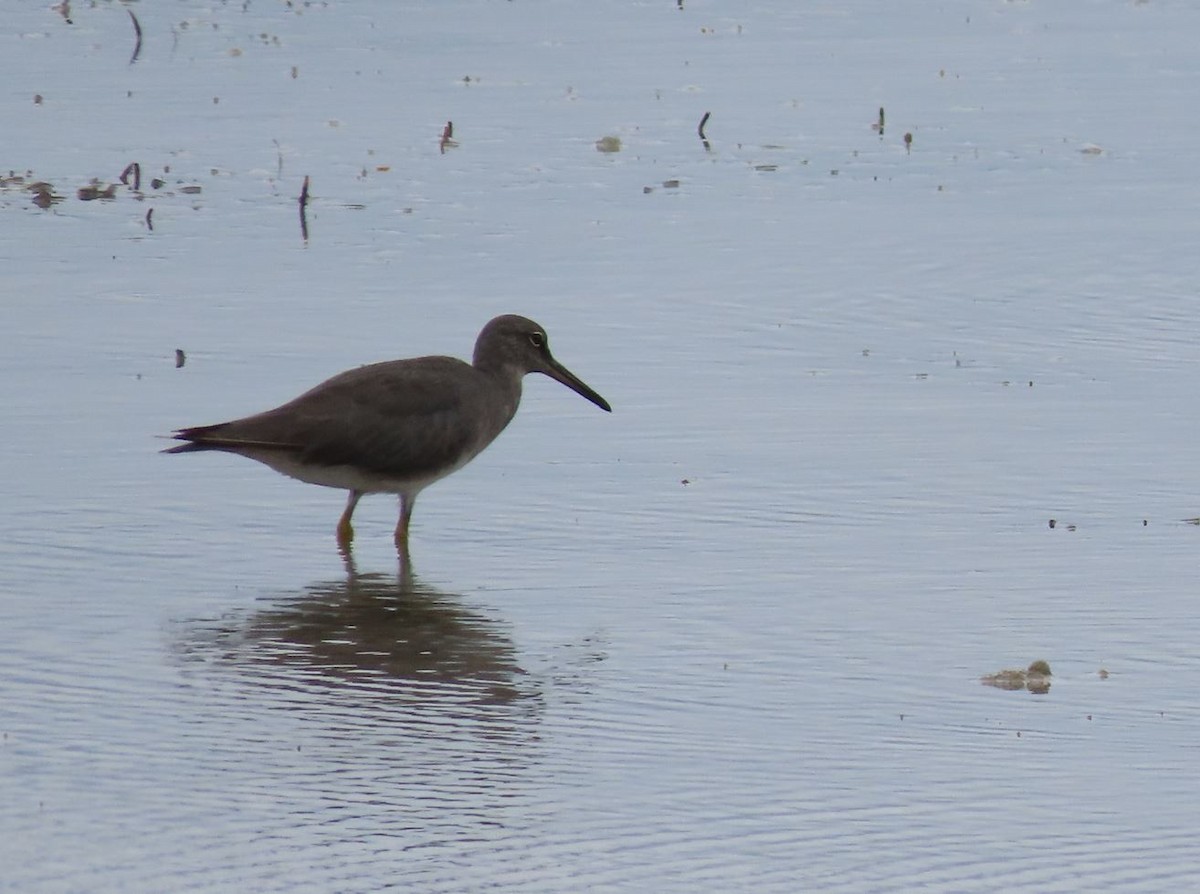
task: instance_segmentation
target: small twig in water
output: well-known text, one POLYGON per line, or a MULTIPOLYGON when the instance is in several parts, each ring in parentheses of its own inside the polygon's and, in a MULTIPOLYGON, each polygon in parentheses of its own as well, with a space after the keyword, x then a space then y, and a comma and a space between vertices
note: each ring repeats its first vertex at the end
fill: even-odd
POLYGON ((152 217, 154 209, 152 207, 147 210, 145 217, 145 222, 149 230, 152 232, 154 228, 153 229, 152 217))
POLYGON ((710 117, 711 112, 706 111, 699 122, 698 129, 698 135, 702 140, 706 140, 705 129, 706 125, 710 117))
POLYGON ((133 179, 133 183, 132 187, 135 192, 140 191, 140 165, 136 162, 131 162, 123 171, 119 178, 120 182, 125 185, 129 186, 129 178, 132 174, 133 179))
POLYGON ((452 148, 458 145, 453 138, 453 121, 447 121, 442 134, 440 142, 440 153, 444 154, 447 148, 452 148))
POLYGON ((141 26, 136 16, 132 10, 127 8, 127 11, 132 21, 135 32, 135 46, 129 64, 133 64, 138 60, 142 47, 143 34, 141 26))
POLYGON ((310 179, 308 175, 305 175, 301 193, 299 199, 299 211, 303 242, 308 243, 308 231, 306 215, 306 209, 309 199, 309 191, 310 179))

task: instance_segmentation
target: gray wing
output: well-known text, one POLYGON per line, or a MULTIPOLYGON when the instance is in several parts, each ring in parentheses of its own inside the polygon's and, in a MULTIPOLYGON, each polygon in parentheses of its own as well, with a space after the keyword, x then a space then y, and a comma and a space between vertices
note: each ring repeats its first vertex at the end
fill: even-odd
POLYGON ((325 466, 352 465, 364 470, 403 477, 433 472, 455 463, 475 442, 479 433, 471 422, 478 416, 470 411, 478 399, 481 372, 459 360, 445 356, 373 364, 341 373, 280 407, 230 422, 180 430, 175 437, 191 442, 172 449, 172 453, 210 449, 238 452, 275 450, 292 454, 300 461, 325 466))

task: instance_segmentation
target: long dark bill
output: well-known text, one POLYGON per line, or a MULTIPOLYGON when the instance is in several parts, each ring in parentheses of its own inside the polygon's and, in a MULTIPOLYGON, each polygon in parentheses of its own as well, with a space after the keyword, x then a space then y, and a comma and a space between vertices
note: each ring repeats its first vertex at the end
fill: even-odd
POLYGON ((577 393, 607 412, 611 412, 611 407, 606 400, 556 360, 547 357, 547 363, 541 372, 570 388, 577 393))

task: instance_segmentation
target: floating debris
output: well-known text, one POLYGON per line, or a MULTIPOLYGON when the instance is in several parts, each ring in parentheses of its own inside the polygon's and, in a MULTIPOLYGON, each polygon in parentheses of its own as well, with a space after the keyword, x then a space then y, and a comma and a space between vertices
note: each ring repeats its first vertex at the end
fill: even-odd
POLYGON ((993 674, 987 674, 980 678, 981 684, 1011 691, 1027 689, 1033 694, 1044 694, 1049 691, 1051 684, 1051 668, 1046 660, 1035 660, 1025 670, 1015 669, 1005 669, 993 674))
POLYGON ((298 200, 300 221, 302 238, 306 245, 309 237, 306 211, 310 196, 309 193, 310 180, 309 175, 305 175, 300 195, 298 200))
POLYGON ((63 197, 55 194, 52 187, 49 183, 42 181, 37 181, 27 185, 25 189, 31 193, 33 203, 38 207, 44 210, 48 208, 54 203, 62 201, 63 197))
POLYGON ((595 144, 597 151, 604 153, 615 153, 620 151, 623 146, 619 137, 611 136, 605 136, 597 140, 595 144))
POLYGON ((140 181, 141 175, 140 164, 135 161, 126 166, 119 177, 120 182, 125 185, 130 185, 129 181, 131 177, 133 181, 132 185, 132 189, 136 192, 140 191, 140 181))
POLYGON ((133 25, 135 33, 135 45, 129 63, 131 65, 138 61, 142 47, 143 35, 142 28, 133 10, 126 8, 133 25))
POLYGON ((99 199, 111 199, 115 198, 117 188, 116 184, 110 184, 103 187, 98 179, 94 178, 88 185, 79 188, 77 192, 78 198, 82 201, 91 201, 99 199))
POLYGON ((453 134, 454 130, 452 121, 448 120, 443 130, 440 141, 440 153, 444 154, 448 148, 454 148, 458 146, 458 142, 453 139, 453 134))
POLYGON ((176 348, 174 352, 175 360, 175 368, 182 368, 186 362, 186 353, 181 349, 176 348))
POLYGON ((907 153, 911 153, 911 148, 913 137, 911 132, 906 132, 903 138, 905 145, 907 153))

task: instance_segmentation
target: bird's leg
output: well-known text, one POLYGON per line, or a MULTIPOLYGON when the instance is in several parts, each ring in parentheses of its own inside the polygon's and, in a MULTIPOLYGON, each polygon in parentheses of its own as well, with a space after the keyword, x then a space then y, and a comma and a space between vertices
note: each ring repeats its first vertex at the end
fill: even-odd
POLYGON ((351 519, 357 504, 363 493, 356 490, 350 490, 346 507, 337 526, 337 540, 339 548, 344 551, 349 551, 354 535, 351 519))
POLYGON ((348 546, 343 546, 339 544, 338 551, 342 559, 347 578, 347 586, 352 594, 357 586, 358 573, 355 559, 352 550, 348 546))
POLYGON ((395 544, 403 562, 407 565, 409 556, 408 541, 409 527, 415 501, 415 494, 400 494, 400 517, 395 532, 395 544))

